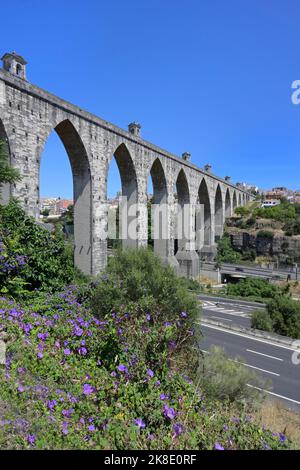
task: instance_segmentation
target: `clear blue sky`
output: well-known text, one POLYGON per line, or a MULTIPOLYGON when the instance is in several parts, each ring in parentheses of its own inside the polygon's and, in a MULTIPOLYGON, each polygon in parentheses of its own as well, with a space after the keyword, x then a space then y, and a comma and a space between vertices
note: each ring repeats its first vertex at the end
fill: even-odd
MULTIPOLYGON (((300 39, 300 2, 295 0, 53 0, 12 0, 1 3, 1 28, 0 33, 2 53, 15 50, 28 60, 28 80, 124 128, 133 120, 140 121, 144 138, 179 155, 187 149, 192 153, 192 161, 200 166, 210 162, 215 173, 221 176, 230 174, 234 181, 248 181, 265 188, 277 185, 300 188, 299 168, 300 154, 300 105, 296 106, 291 103, 291 83, 300 77, 299 43, 300 39)), ((51 136, 43 156, 41 188, 43 195, 72 196, 72 186, 67 158, 59 139, 51 136)), ((109 192, 113 194, 120 184, 115 167, 110 173, 109 192)))

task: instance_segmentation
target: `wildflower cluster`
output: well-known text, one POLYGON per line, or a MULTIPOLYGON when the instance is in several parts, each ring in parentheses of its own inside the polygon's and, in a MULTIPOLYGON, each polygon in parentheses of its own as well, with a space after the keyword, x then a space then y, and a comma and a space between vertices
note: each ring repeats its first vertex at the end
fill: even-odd
POLYGON ((158 310, 144 312, 141 306, 135 303, 127 307, 122 306, 101 318, 95 317, 86 306, 79 302, 76 287, 70 286, 61 294, 39 296, 32 305, 20 305, 5 299, 0 299, 0 328, 7 332, 7 354, 5 367, 0 372, 0 447, 20 449, 247 449, 287 449, 291 445, 284 435, 277 435, 266 429, 262 429, 246 416, 234 416, 230 404, 212 401, 206 398, 204 391, 197 388, 190 379, 184 376, 175 359, 181 350, 181 345, 186 337, 193 334, 189 320, 189 311, 182 311, 168 323, 161 317, 158 310))

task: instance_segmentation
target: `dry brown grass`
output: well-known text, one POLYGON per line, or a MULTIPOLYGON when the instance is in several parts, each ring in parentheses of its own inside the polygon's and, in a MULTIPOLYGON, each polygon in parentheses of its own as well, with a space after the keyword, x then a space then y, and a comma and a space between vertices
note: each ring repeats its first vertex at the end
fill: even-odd
POLYGON ((271 428, 273 432, 281 432, 285 434, 288 438, 292 440, 295 445, 297 449, 300 449, 300 414, 296 413, 295 411, 291 411, 284 408, 283 404, 279 401, 266 401, 258 411, 254 415, 255 419, 260 425, 264 425, 269 428, 271 428))

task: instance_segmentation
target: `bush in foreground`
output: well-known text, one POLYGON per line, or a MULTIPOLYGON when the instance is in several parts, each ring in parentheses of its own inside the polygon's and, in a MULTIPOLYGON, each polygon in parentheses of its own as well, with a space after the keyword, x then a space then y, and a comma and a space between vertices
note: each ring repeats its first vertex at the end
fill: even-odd
POLYGON ((170 366, 177 347, 173 342, 189 317, 179 314, 169 326, 154 312, 145 311, 138 314, 133 310, 120 308, 100 319, 96 318, 82 305, 78 302, 76 288, 70 288, 61 294, 50 297, 45 295, 30 306, 18 305, 3 298, 0 302, 1 328, 7 331, 8 350, 5 370, 0 370, 0 445, 2 449, 221 449, 288 449, 291 445, 284 435, 273 433, 256 425, 250 417, 238 413, 236 409, 226 401, 214 401, 206 398, 203 389, 197 387, 186 377, 170 366))
POLYGON ((62 233, 57 232, 52 233, 36 223, 34 219, 27 216, 18 204, 13 200, 6 206, 0 206, 0 292, 15 297, 24 295, 28 292, 37 289, 52 291, 59 290, 79 276, 74 268, 72 249, 67 247, 62 233))

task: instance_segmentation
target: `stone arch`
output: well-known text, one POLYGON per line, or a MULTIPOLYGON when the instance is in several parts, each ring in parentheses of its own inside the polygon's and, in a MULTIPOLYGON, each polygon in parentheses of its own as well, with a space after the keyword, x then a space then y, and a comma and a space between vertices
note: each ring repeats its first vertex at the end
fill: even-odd
POLYGON ((187 233, 188 228, 187 226, 189 214, 190 194, 188 182, 185 171, 181 168, 178 173, 175 185, 177 196, 177 201, 175 215, 175 220, 176 232, 174 240, 174 255, 177 251, 181 251, 186 249, 186 243, 190 241, 189 233, 187 233))
MULTIPOLYGON (((119 207, 119 229, 123 248, 137 248, 137 228, 138 230, 137 215, 138 189, 137 178, 134 163, 129 150, 125 144, 121 143, 111 156, 110 161, 114 156, 119 172, 121 181, 122 195, 121 203, 119 207)), ((109 167, 109 163, 107 164, 106 181, 109 167)))
POLYGON ((224 217, 223 212, 223 202, 221 190, 220 186, 218 183, 217 188, 215 194, 214 202, 215 208, 214 206, 215 212, 215 243, 220 238, 223 232, 224 217))
MULTIPOLYGON (((9 142, 5 128, 4 124, 1 118, 0 119, 0 140, 3 142, 4 150, 8 156, 8 160, 11 165, 11 155, 9 142)), ((3 204, 8 204, 11 193, 10 183, 7 183, 0 186, 0 202, 3 204)))
POLYGON ((200 238, 202 241, 200 245, 206 245, 211 245, 212 243, 211 211, 211 207, 208 189, 207 184, 204 177, 199 187, 198 194, 198 199, 200 206, 200 224, 198 220, 196 225, 196 229, 197 233, 200 227, 200 238))
POLYGON ((227 187, 225 198, 225 218, 230 217, 231 215, 231 201, 230 192, 228 188, 227 187))
MULTIPOLYGON (((62 142, 69 158, 72 173, 73 181, 74 217, 74 259, 75 265, 85 273, 90 274, 92 270, 92 225, 91 180, 91 175, 89 161, 85 147, 77 130, 73 124, 69 119, 65 119, 55 126, 54 129, 62 142)), ((39 176, 40 174, 40 157, 43 151, 43 147, 39 149, 39 176)), ((38 186, 38 193, 40 190, 40 183, 38 186)))
POLYGON ((238 198, 238 206, 240 207, 242 204, 242 200, 241 193, 239 193, 238 198))
POLYGON ((234 212, 237 206, 237 198, 236 191, 234 191, 233 194, 232 204, 233 212, 234 212))
POLYGON ((151 207, 151 212, 152 234, 154 241, 154 252, 164 259, 166 259, 168 255, 168 251, 169 229, 168 225, 169 221, 168 212, 168 192, 166 176, 161 162, 159 158, 156 158, 151 167, 149 172, 151 177, 153 189, 153 204, 151 207))

